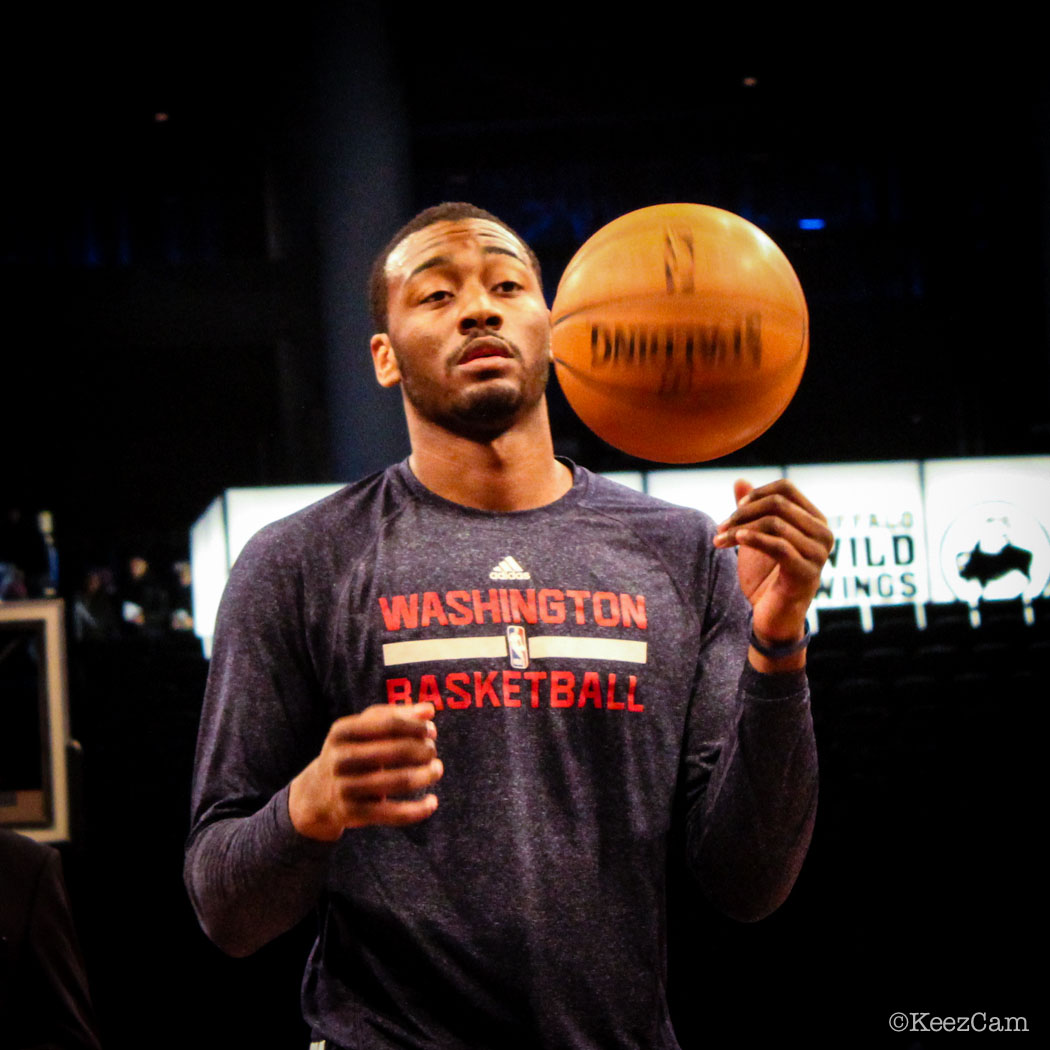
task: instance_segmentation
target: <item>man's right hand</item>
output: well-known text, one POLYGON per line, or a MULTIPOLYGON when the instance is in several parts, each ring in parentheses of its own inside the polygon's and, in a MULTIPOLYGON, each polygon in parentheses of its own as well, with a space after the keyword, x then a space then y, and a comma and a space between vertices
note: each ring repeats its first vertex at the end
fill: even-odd
POLYGON ((332 724, 319 756, 290 783, 289 812, 293 826, 303 836, 326 841, 336 841, 345 829, 373 825, 399 826, 417 823, 431 816, 437 807, 437 797, 431 793, 421 797, 410 797, 434 784, 443 775, 443 766, 436 753, 433 704, 426 703, 409 706, 374 705, 357 714, 340 718, 332 724))

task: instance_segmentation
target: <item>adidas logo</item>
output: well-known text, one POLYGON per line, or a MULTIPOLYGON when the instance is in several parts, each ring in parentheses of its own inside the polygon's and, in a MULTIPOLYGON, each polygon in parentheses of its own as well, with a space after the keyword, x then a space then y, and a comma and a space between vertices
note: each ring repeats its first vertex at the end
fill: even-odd
POLYGON ((522 569, 519 563, 512 556, 506 556, 488 573, 491 580, 523 580, 531 578, 530 573, 522 569))

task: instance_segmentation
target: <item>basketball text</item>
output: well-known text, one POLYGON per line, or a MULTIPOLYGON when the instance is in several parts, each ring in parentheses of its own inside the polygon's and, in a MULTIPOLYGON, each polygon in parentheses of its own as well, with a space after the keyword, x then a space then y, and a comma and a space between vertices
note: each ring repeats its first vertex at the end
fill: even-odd
POLYGON ((591 366, 594 370, 609 367, 648 367, 691 371, 694 367, 704 369, 737 369, 760 370, 762 362, 761 314, 749 313, 734 325, 612 325, 592 324, 590 334, 591 366))

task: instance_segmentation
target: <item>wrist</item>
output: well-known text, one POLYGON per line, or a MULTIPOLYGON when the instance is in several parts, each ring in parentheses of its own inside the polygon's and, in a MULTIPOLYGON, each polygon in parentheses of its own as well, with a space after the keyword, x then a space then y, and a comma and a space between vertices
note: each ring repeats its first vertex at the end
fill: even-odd
POLYGON ((292 826, 299 835, 319 841, 333 842, 341 836, 343 828, 333 823, 324 809, 313 804, 313 793, 310 785, 312 765, 305 769, 290 782, 288 794, 288 813, 292 826))
POLYGON ((760 637, 752 627, 750 638, 750 646, 763 656, 771 660, 781 660, 803 652, 807 647, 811 639, 811 635, 808 620, 804 622, 803 633, 798 638, 785 640, 779 639, 773 640, 760 637))
POLYGON ((806 662, 806 650, 811 637, 807 621, 801 636, 791 639, 778 639, 774 640, 761 637, 752 630, 748 655, 749 662, 754 669, 765 674, 781 673, 804 669, 806 662))

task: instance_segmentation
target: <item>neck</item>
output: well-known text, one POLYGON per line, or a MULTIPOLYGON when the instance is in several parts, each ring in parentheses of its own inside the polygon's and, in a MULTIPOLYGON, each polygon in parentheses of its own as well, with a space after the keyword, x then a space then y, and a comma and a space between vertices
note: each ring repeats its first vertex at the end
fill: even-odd
POLYGON ((453 433, 409 412, 408 427, 412 450, 409 462, 414 475, 426 488, 449 501, 477 509, 504 512, 533 509, 554 502, 572 487, 572 471, 555 459, 545 401, 541 401, 534 413, 504 433, 489 440, 477 440, 453 433))

